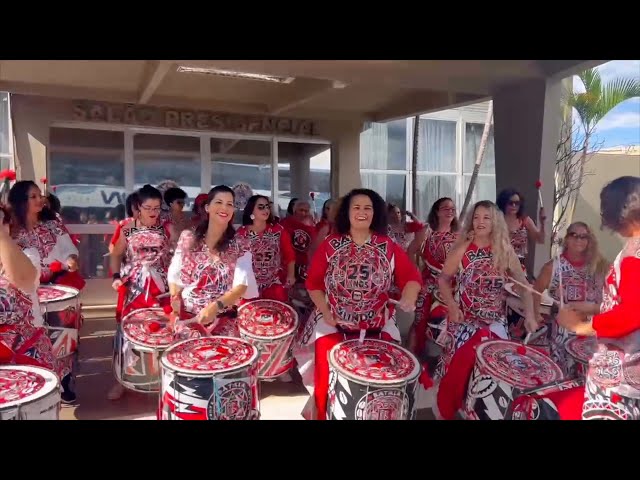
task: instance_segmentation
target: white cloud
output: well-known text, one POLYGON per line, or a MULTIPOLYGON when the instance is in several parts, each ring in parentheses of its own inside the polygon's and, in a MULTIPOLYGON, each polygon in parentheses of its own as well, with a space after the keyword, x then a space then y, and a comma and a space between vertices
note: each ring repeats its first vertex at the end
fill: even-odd
POLYGON ((606 116, 598 123, 597 128, 598 132, 620 128, 635 128, 640 130, 640 112, 622 112, 618 113, 612 113, 606 116))

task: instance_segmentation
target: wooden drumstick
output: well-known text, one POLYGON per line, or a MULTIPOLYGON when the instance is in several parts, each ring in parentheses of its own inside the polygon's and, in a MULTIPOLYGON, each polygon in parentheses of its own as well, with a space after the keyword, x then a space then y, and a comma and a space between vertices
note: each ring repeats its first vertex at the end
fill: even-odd
MULTIPOLYGON (((511 277, 508 277, 510 281, 518 285, 531 293, 535 294, 541 297, 543 296, 543 294, 534 289, 531 285, 526 285, 516 280, 511 277)), ((551 298, 550 298, 554 304, 559 305, 560 307, 560 305, 555 299, 551 298)))

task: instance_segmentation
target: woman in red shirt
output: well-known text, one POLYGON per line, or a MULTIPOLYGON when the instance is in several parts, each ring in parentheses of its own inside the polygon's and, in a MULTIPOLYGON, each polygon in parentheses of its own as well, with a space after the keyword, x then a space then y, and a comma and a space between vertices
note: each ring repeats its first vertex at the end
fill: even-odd
POLYGON ((243 214, 243 226, 239 228, 236 235, 240 238, 245 238, 249 241, 252 258, 253 271, 259 288, 260 298, 276 300, 283 302, 288 302, 288 290, 295 282, 295 253, 289 236, 282 225, 274 223, 270 208, 270 202, 267 197, 260 195, 254 195, 248 199, 243 214))
POLYGON ((612 265, 603 290, 603 301, 599 313, 591 317, 570 306, 559 310, 558 321, 560 325, 580 335, 596 335, 598 348, 589 362, 582 415, 582 420, 640 420, 640 286, 640 206, 640 177, 626 176, 612 181, 603 188, 600 195, 602 225, 626 238, 626 243, 612 265))
POLYGON ((408 312, 413 311, 421 285, 420 272, 410 261, 404 250, 387 235, 386 211, 384 200, 375 192, 368 189, 354 189, 341 202, 336 219, 336 233, 328 236, 322 243, 314 255, 309 269, 306 286, 316 308, 302 330, 295 354, 304 383, 308 387, 313 386, 317 419, 326 419, 326 414, 329 377, 328 353, 330 349, 345 338, 356 338, 363 331, 370 336, 375 335, 387 340, 400 342, 400 334, 395 321, 395 306, 388 304, 391 289, 396 286, 401 292, 399 303, 401 309, 408 312))
POLYGON ((411 221, 407 222, 403 217, 402 211, 396 205, 389 203, 387 209, 389 226, 388 227, 388 236, 395 241, 406 251, 418 233, 424 232, 426 225, 419 221, 417 217, 412 212, 405 212, 405 215, 411 216, 411 221))

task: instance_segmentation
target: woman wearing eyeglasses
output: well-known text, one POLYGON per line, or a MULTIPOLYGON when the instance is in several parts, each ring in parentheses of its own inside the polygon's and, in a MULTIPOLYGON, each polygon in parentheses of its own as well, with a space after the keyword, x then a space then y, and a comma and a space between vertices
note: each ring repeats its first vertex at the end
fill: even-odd
MULTIPOLYGON (((555 301, 561 302, 569 307, 586 315, 593 315, 599 312, 602 296, 602 292, 608 264, 599 251, 596 238, 586 224, 582 222, 575 222, 569 226, 562 244, 562 252, 558 257, 551 260, 543 266, 534 284, 534 288, 541 293, 547 288, 549 294, 555 301)), ((565 345, 572 334, 557 323, 555 315, 548 319, 543 319, 540 314, 540 302, 536 301, 534 305, 535 314, 540 324, 549 323, 551 328, 550 341, 551 357, 562 368, 565 375, 572 375, 573 362, 566 352, 565 345)))
POLYGON ((243 212, 242 227, 237 230, 237 237, 248 239, 252 256, 253 271, 258 285, 260 298, 277 300, 283 302, 288 302, 288 290, 295 282, 295 254, 290 237, 282 225, 275 223, 271 212, 270 201, 267 197, 260 195, 253 195, 248 200, 243 212))
POLYGON ((544 244, 546 234, 545 229, 546 216, 543 208, 540 208, 538 217, 539 221, 539 228, 530 217, 525 214, 525 199, 516 189, 506 189, 501 191, 497 198, 496 203, 498 207, 504 215, 509 232, 512 245, 517 255, 524 270, 526 270, 525 266, 526 258, 528 254, 528 241, 532 240, 539 244, 544 244))

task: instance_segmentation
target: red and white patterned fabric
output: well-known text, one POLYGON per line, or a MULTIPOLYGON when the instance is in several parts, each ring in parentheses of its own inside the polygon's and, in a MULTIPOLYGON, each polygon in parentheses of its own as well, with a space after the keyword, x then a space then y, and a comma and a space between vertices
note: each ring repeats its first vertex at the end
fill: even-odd
POLYGON ((520 220, 520 224, 518 228, 514 231, 510 231, 510 236, 511 244, 517 256, 520 260, 522 264, 527 257, 528 251, 528 232, 526 226, 526 219, 529 217, 525 217, 520 220))
POLYGON ((160 223, 152 227, 146 227, 135 220, 128 223, 121 228, 121 233, 124 237, 126 244, 126 254, 127 261, 121 269, 123 285, 120 290, 118 308, 121 318, 137 308, 149 308, 159 306, 158 296, 168 292, 167 271, 170 258, 170 236, 169 225, 160 223))
MULTIPOLYGON (((238 285, 246 285, 247 289, 243 298, 257 298, 259 293, 252 265, 252 256, 247 238, 235 236, 225 251, 213 258, 205 242, 198 244, 193 232, 189 230, 184 230, 181 235, 174 255, 169 268, 169 282, 181 288, 182 309, 180 317, 185 319, 197 316, 202 309, 238 285)), ((226 315, 221 317, 219 322, 211 332, 215 335, 226 335, 238 337, 239 333, 235 320, 231 316, 226 315)))
POLYGON ((388 236, 402 247, 406 251, 411 243, 415 239, 415 234, 425 228, 425 224, 414 221, 410 221, 392 225, 388 224, 388 236))
POLYGON ((291 215, 280 221, 280 225, 289 233, 295 254, 296 270, 296 281, 304 283, 307 277, 307 269, 309 261, 308 255, 308 251, 314 240, 317 234, 315 226, 305 224, 297 220, 291 215))
POLYGON ((55 372, 62 379, 61 365, 53 353, 52 345, 45 328, 34 324, 34 312, 39 312, 39 305, 34 303, 31 296, 12 285, 5 276, 1 274, 0 279, 0 364, 30 365, 42 367, 55 372))
POLYGON ((422 273, 423 286, 417 301, 414 324, 414 329, 416 337, 416 349, 415 354, 420 355, 426 345, 426 340, 430 335, 428 324, 430 320, 446 317, 447 308, 440 296, 438 286, 438 278, 447 256, 458 237, 458 233, 447 231, 430 231, 420 253, 426 266, 422 273))
MULTIPOLYGON (((583 263, 579 264, 570 262, 565 255, 561 255, 553 261, 552 275, 548 289, 548 295, 556 301, 560 303, 560 288, 562 284, 562 297, 565 304, 572 302, 587 302, 599 304, 602 299, 603 280, 596 275, 589 272, 589 266, 583 263)), ((570 370, 573 363, 567 354, 565 345, 568 339, 575 335, 557 324, 556 315, 551 316, 550 352, 552 359, 562 368, 565 375, 570 375, 570 370)))
POLYGON ((328 237, 320 244, 310 266, 306 286, 309 291, 319 290, 325 292, 330 309, 340 328, 329 325, 316 309, 301 330, 294 352, 304 384, 310 389, 314 388, 319 418, 326 418, 326 397, 328 389, 328 366, 326 354, 335 344, 344 338, 344 332, 358 333, 361 329, 382 335, 383 339, 400 341, 400 335, 395 318, 395 306, 388 304, 392 287, 397 287, 401 292, 409 281, 421 282, 420 273, 403 249, 386 235, 372 234, 366 243, 360 246, 354 242, 350 235, 335 234, 328 237))
POLYGON ((296 255, 292 245, 290 236, 281 224, 268 225, 262 233, 256 233, 248 226, 243 226, 237 232, 237 236, 245 239, 249 242, 252 258, 253 270, 260 294, 260 298, 267 298, 284 302, 288 301, 287 291, 284 287, 287 275, 287 265, 295 261, 296 255))
POLYGON ((586 397, 583 409, 583 419, 588 420, 595 419, 636 420, 640 418, 640 290, 640 238, 631 238, 617 257, 605 282, 600 314, 593 318, 593 327, 597 334, 598 346, 589 363, 586 385, 586 397))

